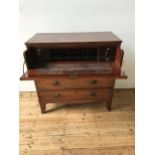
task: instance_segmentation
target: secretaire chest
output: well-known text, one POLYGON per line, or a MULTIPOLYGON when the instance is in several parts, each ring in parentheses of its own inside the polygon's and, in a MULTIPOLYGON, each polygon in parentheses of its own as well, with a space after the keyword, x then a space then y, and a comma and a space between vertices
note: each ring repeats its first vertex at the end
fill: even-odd
POLYGON ((25 72, 21 78, 21 80, 34 80, 42 113, 46 113, 46 104, 51 103, 65 104, 94 102, 96 103, 101 102, 105 102, 109 111, 111 109, 111 105, 115 80, 118 78, 126 78, 126 76, 121 74, 121 67, 124 53, 121 49, 121 40, 111 32, 95 32, 93 33, 43 33, 37 34, 31 38, 25 43, 27 48, 24 53, 24 57, 26 64, 27 68, 27 72, 25 72))

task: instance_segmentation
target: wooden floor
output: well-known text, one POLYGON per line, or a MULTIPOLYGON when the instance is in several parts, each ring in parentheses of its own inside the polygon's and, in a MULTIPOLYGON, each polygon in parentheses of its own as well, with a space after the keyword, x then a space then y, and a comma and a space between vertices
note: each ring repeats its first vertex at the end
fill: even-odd
POLYGON ((36 93, 28 92, 30 93, 20 93, 20 155, 134 155, 134 90, 117 90, 114 94, 113 102, 112 107, 112 111, 108 112, 105 106, 105 103, 90 104, 68 105, 60 105, 50 104, 46 107, 50 110, 45 114, 41 114, 36 93))

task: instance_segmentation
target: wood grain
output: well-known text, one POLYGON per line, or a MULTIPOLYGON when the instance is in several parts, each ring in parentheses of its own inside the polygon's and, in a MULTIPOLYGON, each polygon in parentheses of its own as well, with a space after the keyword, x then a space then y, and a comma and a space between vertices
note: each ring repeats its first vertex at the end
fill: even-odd
POLYGON ((62 76, 58 77, 52 77, 51 79, 47 79, 37 80, 38 84, 38 89, 41 90, 47 90, 45 89, 55 90, 62 89, 60 90, 67 89, 84 88, 100 88, 104 87, 106 88, 113 87, 115 81, 114 78, 110 77, 112 78, 108 77, 108 78, 100 76, 94 76, 78 77, 72 78, 68 76, 64 77, 60 77, 62 76))
POLYGON ((105 101, 112 97, 113 91, 112 89, 73 89, 71 90, 62 90, 52 91, 48 90, 44 91, 40 91, 39 94, 42 100, 43 100, 48 103, 68 103, 66 104, 73 103, 87 103, 86 101, 88 98, 89 102, 103 101, 104 99, 105 101), (84 102, 81 101, 83 100, 84 102))
POLYGON ((81 45, 90 44, 91 47, 91 45, 110 44, 118 44, 122 42, 118 37, 111 32, 90 32, 88 33, 40 33, 36 34, 25 43, 27 47, 48 47, 48 45, 52 46, 53 45, 54 47, 59 46, 59 47, 67 45, 68 46, 77 46, 81 44, 81 45))
POLYGON ((117 90, 114 92, 113 105, 113 109, 111 112, 107 112, 105 105, 105 103, 91 104, 61 105, 53 104, 49 104, 47 108, 49 111, 45 114, 40 114, 40 110, 36 93, 31 92, 25 93, 20 93, 20 134, 19 138, 20 142, 20 155, 134 155, 134 130, 135 126, 134 121, 134 90, 117 90))

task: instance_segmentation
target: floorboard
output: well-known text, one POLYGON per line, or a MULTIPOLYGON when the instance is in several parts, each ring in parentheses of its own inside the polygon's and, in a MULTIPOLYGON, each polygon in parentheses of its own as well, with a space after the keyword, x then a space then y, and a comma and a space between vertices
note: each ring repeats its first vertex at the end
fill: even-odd
POLYGON ((19 138, 20 142, 20 155, 134 155, 135 133, 135 109, 135 104, 134 90, 115 90, 113 100, 112 107, 112 111, 108 112, 105 106, 105 103, 87 104, 68 105, 64 105, 48 104, 47 108, 48 112, 45 114, 41 114, 36 93, 34 92, 20 92, 20 134, 19 138))

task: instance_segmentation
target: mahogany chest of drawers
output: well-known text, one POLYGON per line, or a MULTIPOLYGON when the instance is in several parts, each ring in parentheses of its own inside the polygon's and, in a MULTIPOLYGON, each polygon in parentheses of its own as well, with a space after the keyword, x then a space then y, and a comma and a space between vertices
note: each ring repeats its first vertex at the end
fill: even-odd
POLYGON ((121 74, 121 66, 124 52, 120 47, 122 41, 116 36, 111 32, 95 32, 93 33, 43 33, 37 34, 31 38, 25 43, 27 48, 28 49, 24 52, 24 56, 27 67, 27 72, 23 73, 21 80, 34 80, 38 96, 41 112, 44 113, 46 112, 46 104, 51 103, 66 104, 87 103, 96 102, 94 103, 102 102, 106 102, 107 109, 111 111, 111 105, 113 94, 114 85, 117 78, 126 78, 126 76, 121 74))

